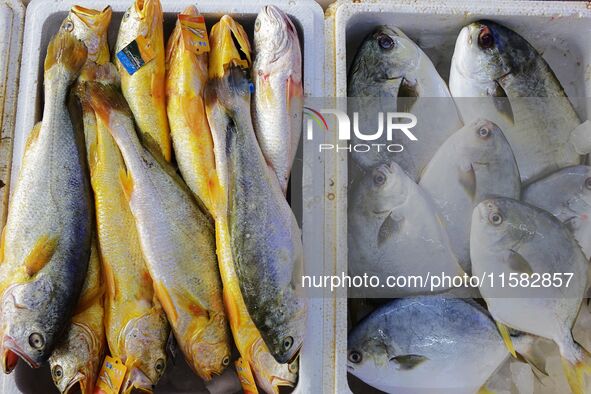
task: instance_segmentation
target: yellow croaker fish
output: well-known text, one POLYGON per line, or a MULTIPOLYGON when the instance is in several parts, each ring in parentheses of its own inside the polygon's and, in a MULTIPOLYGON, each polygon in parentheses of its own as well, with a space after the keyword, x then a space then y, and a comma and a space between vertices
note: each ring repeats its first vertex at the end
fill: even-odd
MULTIPOLYGON (((110 63, 107 39, 108 22, 105 17, 100 24, 98 14, 93 23, 88 23, 89 29, 84 32, 76 22, 73 32, 94 50, 82 70, 75 92, 81 103, 91 182, 94 192, 97 227, 106 292, 104 325, 111 355, 120 359, 126 367, 126 373, 122 385, 122 393, 128 393, 135 389, 152 392, 153 386, 157 384, 166 367, 166 355, 165 348, 169 330, 164 312, 154 295, 152 282, 143 258, 135 223, 122 189, 119 176, 125 168, 121 155, 105 124, 98 119, 89 101, 88 93, 84 88, 84 81, 96 81, 109 86, 119 86, 119 77, 114 65, 110 63)), ((83 10, 86 20, 90 19, 93 10, 83 10)), ((75 7, 72 11, 79 15, 81 7, 75 7)))
MULTIPOLYGON (((83 394, 93 394, 95 384, 106 346, 106 340, 103 322, 104 316, 103 296, 104 290, 101 278, 101 269, 96 240, 92 240, 91 255, 86 279, 80 300, 68 332, 59 343, 49 360, 53 380, 57 388, 63 393, 76 392, 77 388, 83 394)), ((91 64, 109 62, 109 53, 107 41, 107 31, 112 15, 111 7, 107 7, 102 11, 88 9, 78 6, 74 6, 63 24, 64 28, 84 43, 88 51, 87 59, 80 75, 91 64)))
POLYGON ((282 191, 286 193, 291 170, 299 143, 302 129, 303 92, 302 79, 302 59, 297 30, 288 16, 276 6, 268 5, 258 15, 255 23, 254 42, 256 56, 253 67, 253 77, 255 88, 252 113, 254 129, 264 157, 277 175, 282 191))
POLYGON ((7 223, 0 242, 0 367, 6 372, 12 371, 20 357, 33 367, 38 367, 48 359, 66 329, 78 302, 87 272, 91 240, 91 208, 88 182, 84 166, 82 138, 77 138, 66 104, 66 98, 69 86, 77 77, 87 57, 86 47, 70 31, 68 22, 64 21, 58 32, 50 41, 44 65, 44 105, 42 121, 35 126, 28 137, 18 179, 12 194, 7 223))
POLYGON ((87 83, 86 88, 93 108, 102 124, 108 129, 119 147, 127 170, 120 173, 120 180, 136 223, 142 251, 154 284, 155 292, 165 311, 179 345, 188 363, 201 378, 208 380, 221 372, 230 364, 230 348, 228 330, 222 298, 222 292, 215 253, 215 243, 213 226, 207 215, 200 210, 191 192, 168 164, 155 158, 141 144, 135 132, 132 116, 125 100, 115 89, 101 84, 87 83))
POLYGON ((153 141, 159 148, 162 155, 167 161, 171 160, 171 147, 169 127, 165 99, 165 59, 163 29, 163 15, 160 0, 135 0, 134 4, 125 13, 122 20, 115 48, 115 57, 114 61, 120 73, 122 92, 130 107, 143 139, 153 141), (117 55, 130 44, 128 55, 134 57, 134 61, 144 62, 145 64, 130 74, 117 55))
POLYGON ((218 186, 213 196, 215 204, 214 215, 216 219, 216 239, 218 259, 223 285, 225 305, 236 345, 241 355, 248 363, 254 374, 260 388, 269 393, 277 393, 280 386, 294 386, 298 375, 286 364, 279 364, 270 352, 249 314, 243 299, 233 261, 228 219, 228 169, 226 153, 226 132, 231 120, 217 97, 229 92, 217 88, 221 81, 230 75, 229 71, 234 68, 242 68, 246 71, 251 63, 249 41, 244 29, 230 17, 226 15, 211 30, 210 44, 211 50, 209 66, 209 75, 210 81, 206 89, 206 110, 213 137, 218 180, 218 186))
POLYGON ((103 301, 104 288, 101 279, 100 261, 96 241, 92 240, 91 253, 85 284, 68 332, 53 352, 49 360, 53 380, 57 388, 64 394, 79 392, 83 394, 92 394, 96 382, 106 346, 106 342, 103 321, 104 314, 103 301))
MULTIPOLYGON (((207 53, 197 54, 187 46, 184 39, 180 21, 177 21, 176 26, 168 42, 167 49, 167 76, 166 80, 167 108, 174 151, 181 174, 189 187, 211 213, 212 209, 210 190, 216 176, 213 149, 213 143, 207 120, 203 98, 204 90, 208 75, 207 71, 208 61, 207 53)), ((183 11, 182 15, 195 16, 199 15, 196 7, 191 6, 183 11)))

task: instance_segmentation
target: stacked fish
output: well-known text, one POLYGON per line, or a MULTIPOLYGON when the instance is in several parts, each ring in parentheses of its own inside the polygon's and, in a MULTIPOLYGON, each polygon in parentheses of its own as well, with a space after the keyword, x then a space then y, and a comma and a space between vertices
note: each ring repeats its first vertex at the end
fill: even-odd
POLYGON ((101 11, 74 6, 49 44, 44 69, 45 102, 42 119, 30 133, 0 246, 0 363, 5 373, 12 372, 20 359, 35 369, 49 360, 53 381, 63 394, 79 389, 82 393, 105 392, 152 392, 167 368, 168 351, 173 337, 193 372, 206 381, 223 372, 232 362, 233 342, 241 355, 237 365, 245 391, 277 393, 280 386, 293 386, 297 379, 297 357, 304 338, 307 304, 291 279, 303 264, 301 233, 285 195, 300 136, 302 104, 301 51, 295 27, 287 15, 275 6, 264 6, 256 20, 254 35, 256 57, 252 65, 249 39, 243 27, 227 15, 214 25, 208 40, 204 17, 192 6, 179 15, 176 26, 165 47, 162 9, 159 0, 138 0, 124 13, 112 59, 106 37, 112 14, 110 6, 101 11))
POLYGON ((379 27, 363 41, 354 59, 349 75, 348 96, 353 97, 387 97, 400 107, 404 97, 413 97, 409 111, 418 116, 417 141, 404 145, 405 153, 361 152, 352 154, 351 172, 362 174, 351 188, 349 210, 349 270, 351 274, 387 275, 466 275, 521 278, 516 286, 501 287, 500 282, 483 281, 476 290, 450 285, 439 287, 437 295, 424 287, 399 289, 395 296, 375 288, 374 299, 350 299, 351 330, 348 343, 348 369, 351 374, 381 391, 414 393, 447 390, 456 393, 474 393, 485 389, 486 381, 512 356, 528 364, 542 385, 549 378, 545 366, 549 356, 538 350, 539 342, 552 341, 557 347, 563 366, 563 377, 573 393, 586 393, 585 375, 590 370, 591 355, 573 339, 572 329, 579 313, 586 313, 591 235, 589 221, 591 210, 591 168, 586 165, 591 133, 588 122, 581 121, 552 70, 532 45, 515 32, 493 21, 478 21, 462 28, 457 38, 449 80, 449 90, 423 51, 396 27, 379 27), (441 103, 425 110, 420 99, 439 97, 441 103), (458 109, 449 110, 454 101, 458 109))

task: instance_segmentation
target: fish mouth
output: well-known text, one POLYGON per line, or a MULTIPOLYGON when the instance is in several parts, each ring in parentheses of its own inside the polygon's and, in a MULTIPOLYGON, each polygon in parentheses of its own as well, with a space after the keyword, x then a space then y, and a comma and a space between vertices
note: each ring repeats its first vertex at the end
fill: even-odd
POLYGON ((161 12, 161 6, 159 0, 136 0, 134 4, 135 10, 139 18, 149 22, 153 20, 153 18, 161 12))
POLYGON ((273 5, 268 5, 263 8, 263 10, 268 17, 279 22, 281 22, 286 25, 287 28, 293 33, 298 33, 290 18, 285 14, 277 7, 273 5))
POLYGON ((96 29, 100 30, 96 33, 104 33, 108 27, 110 23, 112 15, 112 10, 110 6, 105 7, 102 11, 97 10, 93 9, 89 9, 78 5, 75 5, 71 10, 85 25, 92 29, 96 29))
POLYGON ((85 393, 86 383, 86 376, 83 372, 78 372, 74 377, 68 384, 62 394, 85 393))
POLYGON ((133 368, 128 375, 122 386, 123 388, 122 393, 153 393, 154 385, 152 381, 144 372, 137 368, 133 368))
POLYGON ((5 368, 5 372, 9 373, 13 370, 17 363, 19 358, 26 362, 30 367, 36 369, 40 367, 40 363, 36 362, 23 351, 21 350, 13 339, 5 335, 1 348, 3 349, 3 353, 2 358, 4 362, 2 367, 5 368), (13 367, 9 371, 8 367, 13 367), (16 358, 16 361, 13 360, 16 358))
POLYGON ((225 14, 216 25, 213 26, 210 37, 211 47, 215 49, 210 53, 209 70, 209 78, 222 78, 225 71, 231 66, 236 66, 247 69, 251 66, 251 50, 248 37, 242 26, 229 16, 225 14))

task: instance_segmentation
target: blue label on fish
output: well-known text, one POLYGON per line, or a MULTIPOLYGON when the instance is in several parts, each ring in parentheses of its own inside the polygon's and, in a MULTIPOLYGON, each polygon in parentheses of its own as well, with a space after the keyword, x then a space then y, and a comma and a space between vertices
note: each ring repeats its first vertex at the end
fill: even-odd
POLYGON ((143 37, 139 36, 116 54, 117 58, 129 74, 132 75, 147 63, 154 58, 154 54, 150 47, 150 43, 143 37))

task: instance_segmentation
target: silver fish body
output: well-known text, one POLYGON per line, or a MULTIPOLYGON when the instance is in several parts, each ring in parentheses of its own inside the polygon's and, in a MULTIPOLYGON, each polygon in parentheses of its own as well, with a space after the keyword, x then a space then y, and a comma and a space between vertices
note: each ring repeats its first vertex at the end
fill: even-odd
POLYGON ((577 365, 585 358, 585 352, 572 338, 571 330, 579 309, 587 284, 587 273, 588 263, 581 249, 568 229, 557 219, 549 213, 525 203, 507 198, 492 198, 480 202, 473 211, 470 244, 473 275, 492 274, 497 278, 503 275, 535 278, 534 274, 554 276, 572 272, 572 278, 566 286, 566 277, 561 285, 530 287, 526 285, 512 288, 495 286, 486 281, 479 290, 487 303, 489 310, 496 321, 512 328, 553 340, 559 346, 562 357, 571 365, 577 365))
POLYGON ((478 120, 459 130, 447 139, 429 163, 421 177, 419 185, 430 194, 444 220, 453 250, 465 271, 470 274, 470 250, 469 245, 471 216, 474 206, 486 197, 499 196, 519 199, 521 186, 519 173, 513 153, 501 129, 490 121, 478 120))
POLYGON ((255 88, 252 114, 254 127, 259 144, 265 158, 277 175, 283 192, 286 192, 292 165, 298 148, 302 129, 303 90, 302 81, 302 57, 297 30, 287 15, 276 6, 270 5, 264 7, 257 17, 255 24, 254 42, 256 54, 253 66, 253 77, 255 88))
POLYGON ((529 185, 523 192, 523 201, 552 213, 572 231, 576 239, 582 248, 587 258, 591 258, 591 167, 580 165, 566 168, 558 171, 529 185))
POLYGON ((383 132, 382 136, 375 140, 367 141, 360 139, 355 133, 350 142, 354 144, 374 143, 388 144, 397 143, 405 146, 402 152, 391 153, 386 149, 373 149, 368 152, 353 152, 352 157, 363 169, 367 171, 379 164, 395 161, 405 170, 413 180, 418 180, 420 174, 440 145, 454 132, 462 126, 455 104, 445 83, 426 54, 398 28, 381 26, 366 37, 356 54, 349 72, 348 93, 350 109, 358 111, 360 120, 360 129, 374 131, 379 127, 375 122, 375 114, 368 110, 368 106, 390 111, 395 110, 410 112, 421 120, 411 131, 419 141, 410 141, 402 133, 393 135, 391 141, 387 140, 387 133, 383 132))
MULTIPOLYGON (((378 166, 371 172, 371 176, 365 176, 354 185, 349 207, 348 219, 349 271, 351 275, 376 275, 384 278, 389 275, 419 275, 426 277, 431 273, 445 273, 451 276, 460 275, 464 273, 451 249, 450 241, 435 205, 427 193, 408 176, 395 162, 378 166)), ((402 289, 395 289, 399 294, 408 295, 429 291, 424 287, 410 287, 402 289)), ((370 289, 375 297, 379 294, 391 297, 393 289, 383 289, 386 293, 379 289, 370 289)))
POLYGON ((479 21, 464 27, 457 38, 450 73, 450 90, 456 99, 465 122, 481 117, 486 117, 501 127, 513 149, 523 182, 529 183, 564 167, 580 164, 582 159, 571 142, 571 132, 581 123, 558 80, 542 56, 522 37, 510 29, 491 21, 479 21), (473 96, 480 99, 467 99, 473 96))
MULTIPOLYGON (((348 371, 368 384, 386 393, 448 392, 474 394, 509 356, 508 352, 494 322, 486 311, 473 301, 435 296, 400 298, 381 306, 353 328, 348 337, 348 371)), ((513 339, 516 346, 526 348, 529 344, 529 338, 523 335, 513 339)))
POLYGON ((69 86, 75 79, 86 58, 86 47, 70 33, 66 21, 48 47, 44 73, 45 101, 42 120, 29 135, 17 182, 13 191, 9 212, 0 247, 0 350, 0 363, 5 372, 9 372, 16 366, 17 356, 36 368, 48 359, 59 338, 67 327, 81 292, 87 270, 90 253, 91 231, 91 210, 88 181, 84 165, 82 138, 77 138, 65 103, 69 86))

